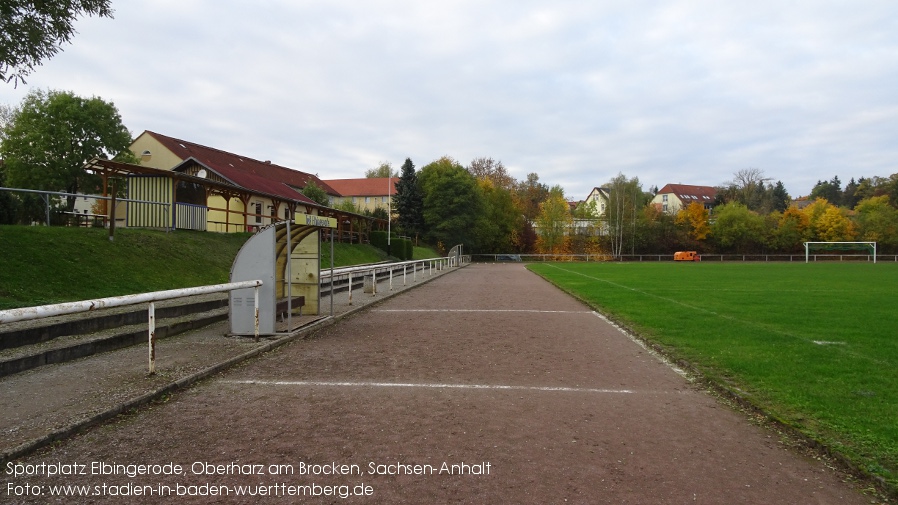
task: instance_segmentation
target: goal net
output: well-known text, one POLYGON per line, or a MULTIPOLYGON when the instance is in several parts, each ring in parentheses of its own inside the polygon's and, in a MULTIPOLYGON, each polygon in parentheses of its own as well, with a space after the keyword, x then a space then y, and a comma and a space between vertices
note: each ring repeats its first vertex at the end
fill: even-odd
POLYGON ((877 242, 804 242, 806 257, 806 263, 809 262, 810 255, 812 251, 825 251, 848 252, 868 252, 872 257, 874 263, 876 263, 876 256, 877 242))

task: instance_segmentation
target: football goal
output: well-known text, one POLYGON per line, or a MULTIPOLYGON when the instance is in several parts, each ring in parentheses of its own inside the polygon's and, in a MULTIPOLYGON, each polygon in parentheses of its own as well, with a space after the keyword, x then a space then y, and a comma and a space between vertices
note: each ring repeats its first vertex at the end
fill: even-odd
POLYGON ((806 257, 806 264, 809 260, 811 251, 840 251, 855 252, 864 251, 869 252, 872 256, 873 262, 876 263, 876 256, 877 242, 804 242, 806 257))

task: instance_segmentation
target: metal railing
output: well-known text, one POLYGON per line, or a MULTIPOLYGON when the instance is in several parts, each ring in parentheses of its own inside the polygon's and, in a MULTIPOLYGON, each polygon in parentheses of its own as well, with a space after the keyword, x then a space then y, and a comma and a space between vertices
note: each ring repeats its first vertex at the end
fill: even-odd
POLYGON ((46 210, 46 225, 50 227, 50 196, 60 196, 68 198, 72 197, 79 198, 91 198, 96 200, 100 200, 120 202, 135 203, 155 205, 161 205, 167 208, 172 204, 161 202, 157 202, 124 198, 115 198, 110 196, 106 196, 83 194, 75 194, 71 193, 17 188, 0 187, 0 191, 14 192, 36 194, 40 195, 45 204, 46 210))
MULTIPOLYGON (((635 262, 673 262, 673 254, 646 254, 624 255, 614 258, 609 254, 516 254, 473 254, 474 261, 491 262, 588 262, 614 261, 635 262)), ((728 262, 805 262, 805 254, 701 254, 701 261, 728 262)), ((813 262, 873 262, 873 256, 861 254, 813 254, 808 258, 813 262)), ((887 255, 877 254, 876 258, 877 262, 898 262, 898 255, 887 255)))
POLYGON ((332 294, 334 290, 333 283, 338 280, 347 280, 349 292, 349 304, 352 305, 353 275, 370 278, 371 283, 372 295, 376 296, 378 275, 388 276, 388 290, 393 290, 393 275, 402 272, 403 285, 407 285, 408 270, 411 270, 412 282, 417 282, 417 277, 419 270, 424 276, 428 273, 432 276, 435 268, 438 272, 444 269, 458 266, 470 262, 470 256, 448 256, 444 257, 388 263, 380 263, 358 266, 338 268, 333 269, 333 275, 330 269, 326 270, 322 269, 320 284, 324 286, 330 284, 332 294))
POLYGON ((259 338, 259 288, 262 284, 262 280, 252 280, 239 282, 178 289, 120 296, 97 299, 4 310, 0 310, 0 324, 64 315, 143 303, 148 303, 148 366, 150 375, 155 374, 155 347, 156 343, 155 302, 175 298, 221 292, 253 287, 255 300, 255 340, 259 338))

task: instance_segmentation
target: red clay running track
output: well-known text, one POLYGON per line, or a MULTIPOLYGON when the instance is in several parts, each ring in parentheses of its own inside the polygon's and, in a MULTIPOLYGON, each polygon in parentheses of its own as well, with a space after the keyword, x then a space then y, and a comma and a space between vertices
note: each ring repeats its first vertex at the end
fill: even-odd
POLYGON ((106 496, 59 499, 71 503, 530 503, 659 503, 750 504, 871 503, 819 461, 808 461, 783 448, 775 435, 753 425, 697 388, 590 310, 519 265, 473 265, 393 298, 321 331, 204 382, 170 399, 19 462, 42 475, 12 477, 6 466, 0 479, 2 502, 48 503, 51 484, 83 485, 106 496), (127 475, 144 472, 167 472, 166 462, 181 465, 181 475, 127 475), (94 461, 97 475, 45 476, 46 472, 83 470, 90 475, 94 461), (41 485, 42 497, 14 496, 28 485, 41 485), (137 492, 170 494, 168 498, 132 496, 137 492), (235 496, 237 492, 265 492, 269 496, 235 496), (148 468, 103 465, 160 465, 148 468), (203 496, 212 492, 231 494, 226 497, 203 496))

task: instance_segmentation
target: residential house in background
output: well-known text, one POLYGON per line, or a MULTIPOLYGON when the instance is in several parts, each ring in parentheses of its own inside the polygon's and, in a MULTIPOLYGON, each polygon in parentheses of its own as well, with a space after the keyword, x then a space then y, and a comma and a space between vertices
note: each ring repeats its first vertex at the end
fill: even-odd
POLYGON ((331 206, 337 206, 348 201, 352 202, 358 213, 372 212, 378 208, 386 210, 391 209, 390 197, 396 194, 396 184, 399 180, 398 176, 393 178, 368 178, 346 179, 331 179, 322 181, 333 189, 337 196, 333 196, 331 200, 331 206))
POLYGON ((659 190, 651 202, 653 206, 665 213, 675 214, 690 204, 696 202, 702 204, 704 208, 709 210, 713 207, 717 191, 715 187, 678 184, 668 184, 659 190))
POLYGON ((594 187, 587 197, 584 202, 588 204, 594 203, 597 215, 602 218, 605 214, 609 200, 610 194, 610 190, 607 188, 594 187))

